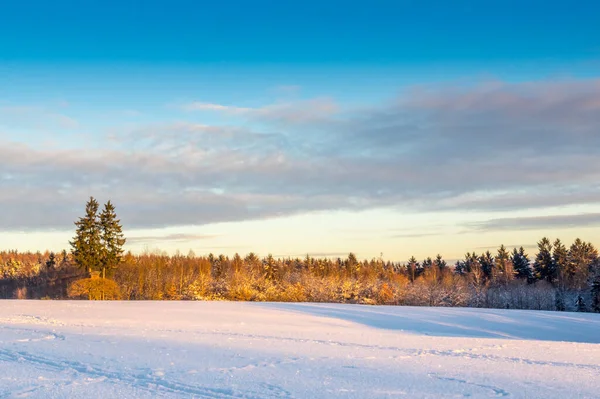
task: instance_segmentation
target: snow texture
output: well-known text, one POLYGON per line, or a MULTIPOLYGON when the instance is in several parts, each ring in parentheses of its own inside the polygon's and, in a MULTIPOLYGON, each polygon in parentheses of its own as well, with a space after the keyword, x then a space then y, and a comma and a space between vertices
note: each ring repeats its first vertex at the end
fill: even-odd
POLYGON ((132 302, 4 301, 0 307, 0 398, 214 398, 491 398, 600 398, 600 315, 533 311, 363 306, 358 305, 208 302, 132 302))

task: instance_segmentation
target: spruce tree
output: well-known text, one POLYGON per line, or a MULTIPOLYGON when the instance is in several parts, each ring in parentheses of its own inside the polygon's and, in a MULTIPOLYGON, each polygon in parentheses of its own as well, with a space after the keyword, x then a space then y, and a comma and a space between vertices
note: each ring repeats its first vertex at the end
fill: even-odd
POLYGON ((242 271, 243 267, 243 261, 239 254, 236 252, 232 260, 232 268, 235 273, 242 271))
POLYGON ((408 261, 406 265, 408 276, 411 282, 416 280, 415 279, 419 276, 421 266, 417 260, 413 255, 408 261))
POLYGON ((566 274, 568 266, 568 251, 564 244, 562 243, 560 239, 556 239, 553 245, 553 256, 554 264, 556 268, 556 272, 559 284, 559 289, 563 291, 566 287, 566 274))
POLYGON ((351 254, 350 252, 346 261, 346 267, 349 274, 353 276, 356 276, 359 271, 361 266, 355 254, 351 252, 351 254))
POLYGON ((538 243, 538 252, 534 264, 535 277, 540 280, 547 280, 549 283, 554 284, 556 277, 556 266, 552 254, 552 244, 548 238, 544 237, 538 243))
POLYGON ((57 264, 56 259, 54 252, 50 252, 48 260, 45 263, 45 265, 48 270, 52 270, 55 268, 57 264))
POLYGON ((515 247, 512 254, 512 261, 515 273, 517 278, 523 278, 530 282, 532 278, 532 271, 530 265, 530 261, 528 255, 522 246, 517 250, 515 247))
POLYGON ((471 253, 468 252, 465 256, 464 264, 464 268, 467 273, 470 273, 474 271, 472 270, 481 270, 482 268, 480 260, 481 257, 476 254, 475 252, 471 253))
POLYGON ((440 254, 438 254, 434 262, 437 267, 441 270, 443 270, 447 267, 447 263, 442 257, 440 254))
POLYGON ((587 286, 589 274, 593 265, 598 257, 598 252, 592 244, 584 242, 578 238, 571 246, 568 252, 567 272, 566 272, 570 288, 572 288, 580 290, 587 286))
POLYGON ((86 205, 85 215, 75 222, 76 228, 76 235, 71 243, 73 259, 79 266, 88 272, 101 271, 102 265, 103 248, 101 238, 100 228, 97 217, 99 204, 92 196, 86 205))
POLYGON ((273 254, 269 254, 263 261, 263 265, 264 275, 267 280, 272 280, 276 279, 278 271, 278 266, 277 262, 272 255, 273 254))
POLYGON ((459 275, 463 275, 467 273, 467 267, 466 262, 460 261, 462 260, 457 260, 455 263, 454 268, 454 272, 459 275))
POLYGON ((500 281, 503 283, 507 283, 513 280, 515 275, 514 270, 514 266, 510 259, 510 255, 505 246, 501 245, 497 252, 497 255, 495 259, 495 266, 496 274, 494 277, 495 279, 500 281))
POLYGON ((429 257, 424 260, 423 261, 421 265, 424 271, 432 267, 433 265, 434 264, 432 259, 430 258, 432 257, 429 257))
POLYGON ((494 258, 488 249, 479 259, 479 262, 481 266, 484 275, 486 279, 490 280, 492 278, 495 273, 495 263, 494 258))
POLYGON ((102 247, 102 277, 105 277, 107 273, 110 275, 112 271, 120 264, 123 253, 123 246, 126 242, 122 230, 122 226, 116 214, 114 205, 109 200, 105 205, 103 210, 99 217, 100 234, 102 247))

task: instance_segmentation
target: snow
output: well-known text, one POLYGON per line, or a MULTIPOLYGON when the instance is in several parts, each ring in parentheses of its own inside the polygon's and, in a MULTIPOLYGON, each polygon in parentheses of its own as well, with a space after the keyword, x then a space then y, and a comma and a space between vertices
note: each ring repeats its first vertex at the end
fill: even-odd
POLYGON ((467 397, 554 398, 600 398, 600 314, 588 314, 505 310, 363 306, 359 305, 208 302, 135 302, 3 301, 0 307, 0 398, 133 398, 455 398, 467 397))

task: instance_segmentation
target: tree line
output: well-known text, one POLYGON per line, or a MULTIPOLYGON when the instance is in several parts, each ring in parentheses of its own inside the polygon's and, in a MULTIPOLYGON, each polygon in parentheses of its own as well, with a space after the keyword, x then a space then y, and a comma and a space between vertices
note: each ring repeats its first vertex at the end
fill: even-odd
POLYGON ((114 299, 133 300, 208 300, 322 302, 428 306, 458 306, 571 311, 600 311, 600 260, 597 249, 590 243, 577 239, 569 247, 558 240, 540 239, 536 254, 531 258, 523 247, 510 249, 502 245, 493 253, 487 251, 481 254, 470 252, 454 264, 448 264, 441 255, 419 261, 414 257, 405 262, 393 262, 382 259, 360 260, 351 252, 346 258, 275 258, 271 255, 262 258, 253 253, 243 256, 176 254, 171 256, 158 252, 138 254, 123 253, 125 239, 113 205, 109 201, 100 214, 98 202, 92 197, 86 206, 85 215, 76 222, 76 234, 71 244, 71 252, 35 254, 12 251, 0 252, 0 293, 1 297, 114 299))

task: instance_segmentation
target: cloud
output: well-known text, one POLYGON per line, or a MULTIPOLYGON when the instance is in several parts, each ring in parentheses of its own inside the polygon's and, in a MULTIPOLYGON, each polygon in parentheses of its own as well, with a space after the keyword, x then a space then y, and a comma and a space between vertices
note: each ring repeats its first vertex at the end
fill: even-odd
POLYGON ((246 113, 252 111, 252 108, 237 107, 211 103, 197 102, 192 102, 183 106, 183 109, 187 111, 217 111, 231 113, 246 113))
POLYGON ((181 108, 187 111, 207 111, 220 112, 231 115, 235 115, 258 121, 268 122, 305 123, 323 120, 334 115, 339 112, 339 106, 331 99, 325 97, 301 101, 276 103, 254 108, 218 104, 202 102, 194 102, 183 105, 181 108))
MULTIPOLYGON (((208 125, 184 120, 165 123, 132 125, 112 130, 102 147, 88 143, 75 148, 52 148, 7 141, 0 143, 0 217, 3 229, 71 228, 89 195, 115 201, 123 220, 129 228, 179 226, 275 217, 321 210, 391 207, 409 212, 436 211, 502 211, 600 203, 600 130, 600 86, 597 80, 516 84, 496 83, 458 89, 417 89, 392 101, 356 110, 341 109, 333 100, 318 99, 247 108, 195 102, 197 108, 245 118, 240 126, 208 125)), ((483 222, 472 229, 522 229, 521 219, 510 226, 510 220, 483 222)), ((583 216, 572 223, 589 224, 583 216)))
POLYGON ((428 232, 430 233, 405 233, 392 235, 393 238, 417 238, 442 235, 441 234, 443 233, 428 232))
POLYGON ((170 235, 156 236, 135 236, 127 238, 127 244, 153 244, 167 242, 173 242, 180 243, 211 239, 217 236, 213 235, 184 234, 183 234, 168 234, 170 235))
MULTIPOLYGON (((537 249, 537 245, 535 244, 510 244, 505 246, 507 249, 512 251, 512 249, 517 248, 523 247, 523 249, 528 250, 537 249)), ((489 250, 491 251, 496 250, 501 246, 497 245, 491 245, 489 246, 482 246, 474 248, 475 251, 489 250)))
POLYGON ((44 129, 52 128, 57 129, 75 129, 79 127, 79 121, 61 113, 55 112, 44 107, 32 106, 24 106, 6 105, 0 107, 0 127, 44 129))
POLYGON ((479 231, 494 231, 517 230, 525 230, 548 229, 564 228, 587 227, 600 226, 600 213, 587 213, 583 214, 561 215, 544 216, 507 218, 499 218, 470 224, 469 227, 479 231))

